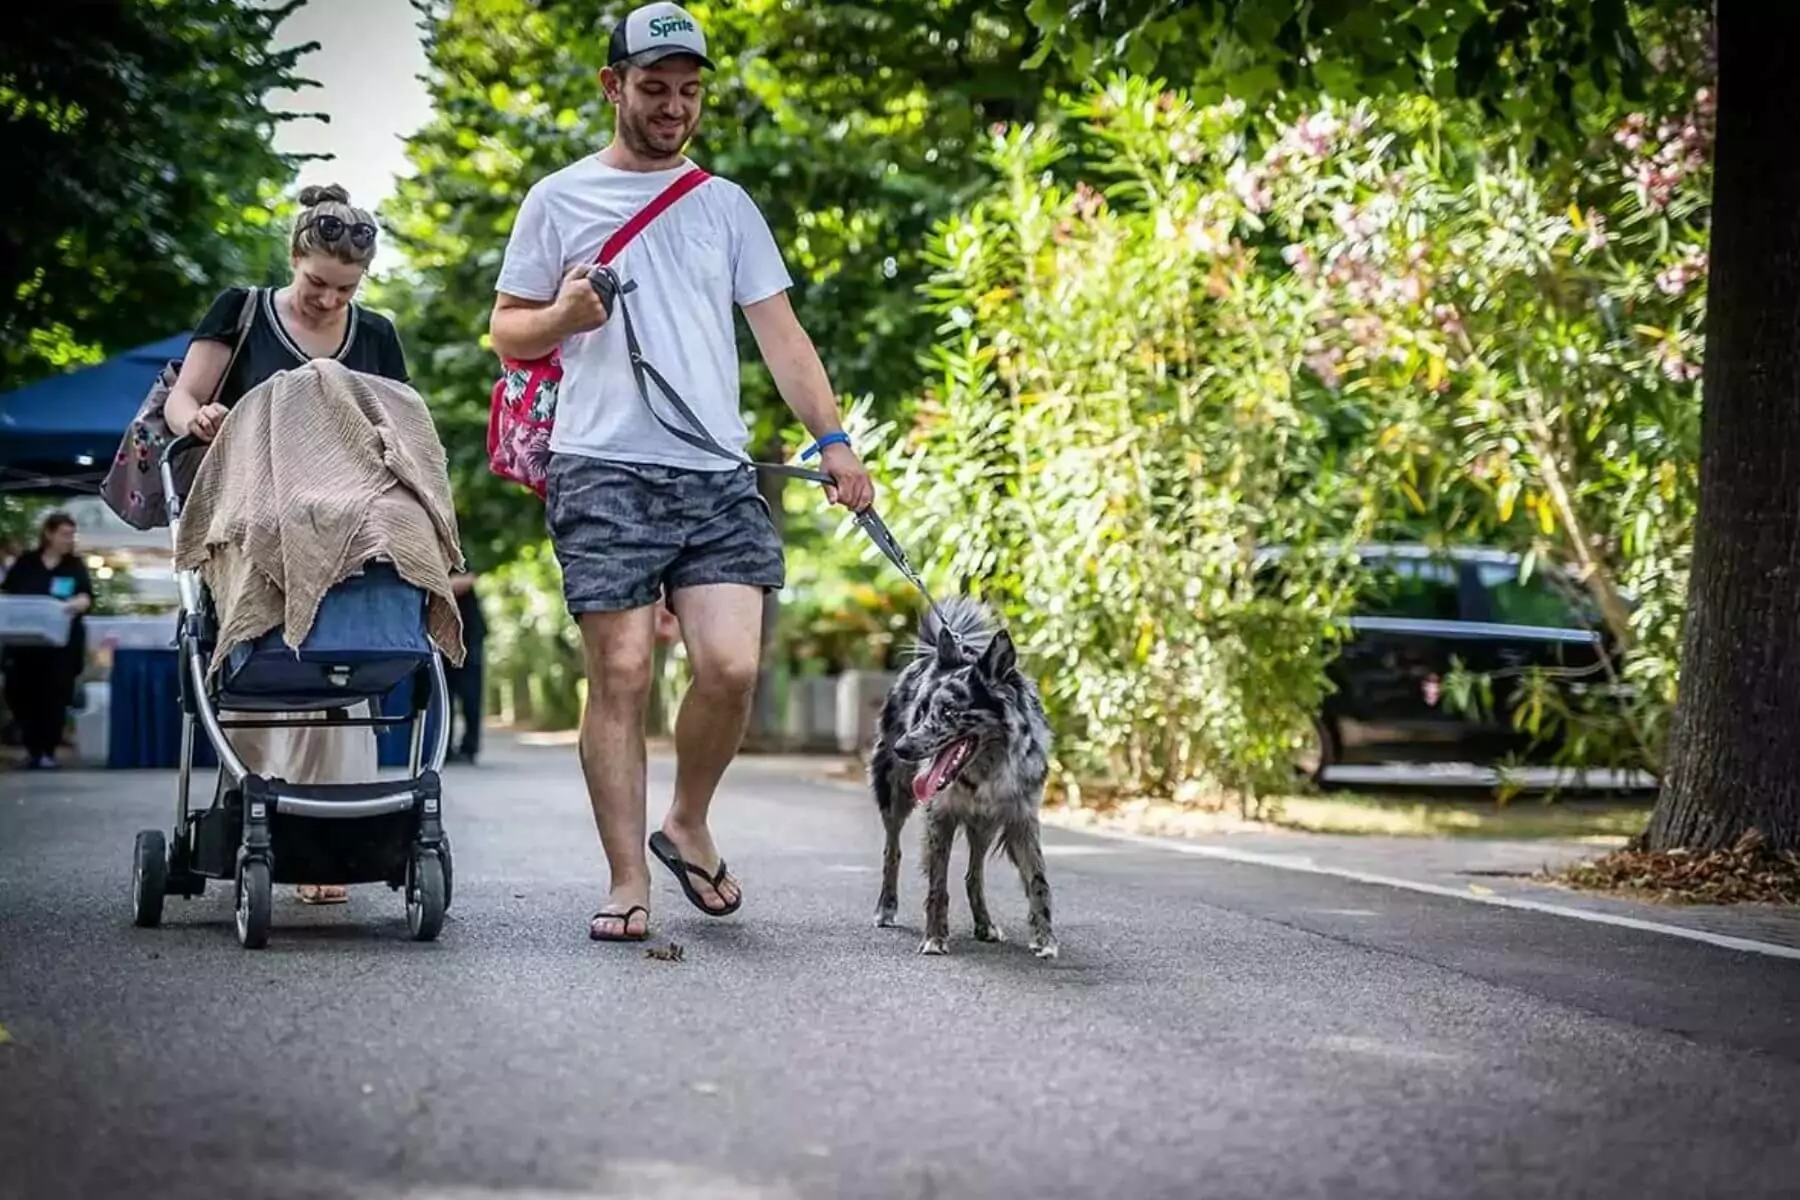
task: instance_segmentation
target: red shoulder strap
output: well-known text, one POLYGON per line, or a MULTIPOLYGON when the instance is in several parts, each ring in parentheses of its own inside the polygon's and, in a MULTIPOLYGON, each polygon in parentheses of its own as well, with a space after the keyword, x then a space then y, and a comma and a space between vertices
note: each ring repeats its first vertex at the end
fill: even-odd
POLYGON ((596 261, 601 264, 609 263, 649 224, 683 196, 710 178, 709 173, 697 166, 680 176, 615 232, 604 244, 596 261))

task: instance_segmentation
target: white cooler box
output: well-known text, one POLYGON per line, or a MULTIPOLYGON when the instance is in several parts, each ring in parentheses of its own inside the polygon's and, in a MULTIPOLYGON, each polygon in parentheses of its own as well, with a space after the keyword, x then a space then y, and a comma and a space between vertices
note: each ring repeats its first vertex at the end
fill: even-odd
POLYGON ((63 601, 43 596, 23 596, 0 594, 0 645, 54 647, 68 645, 72 617, 63 607, 63 601))

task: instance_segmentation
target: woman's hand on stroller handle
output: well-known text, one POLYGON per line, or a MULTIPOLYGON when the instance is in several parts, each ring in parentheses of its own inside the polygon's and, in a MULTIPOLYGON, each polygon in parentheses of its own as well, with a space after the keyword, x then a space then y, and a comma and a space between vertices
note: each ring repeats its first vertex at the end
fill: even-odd
POLYGON ((223 406, 213 402, 201 408, 189 419, 187 434, 201 442, 211 442, 217 435, 229 411, 223 406))

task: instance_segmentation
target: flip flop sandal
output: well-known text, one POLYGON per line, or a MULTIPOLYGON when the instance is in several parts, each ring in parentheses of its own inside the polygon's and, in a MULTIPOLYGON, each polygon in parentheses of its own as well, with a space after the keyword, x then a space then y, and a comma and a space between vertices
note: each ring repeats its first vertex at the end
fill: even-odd
POLYGON ((737 898, 724 907, 710 907, 691 882, 690 875, 709 882, 716 894, 721 895, 720 886, 728 871, 726 862, 721 859, 716 872, 710 875, 702 869, 685 861, 670 838, 660 830, 649 836, 649 849, 674 875, 692 905, 709 916, 724 917, 736 912, 741 906, 743 898, 741 890, 737 898))
POLYGON ((639 942, 647 940, 649 936, 648 924, 649 912, 645 906, 633 905, 622 913, 601 911, 596 913, 590 921, 590 939, 597 941, 622 942, 639 942), (596 924, 602 920, 617 920, 620 924, 620 931, 616 933, 602 933, 595 928, 596 924), (629 932, 631 919, 636 913, 643 913, 645 918, 645 932, 633 934, 629 932))
POLYGON ((327 891, 334 885, 300 885, 297 894, 300 902, 311 905, 331 905, 347 903, 348 897, 347 889, 339 889, 334 893, 327 891))

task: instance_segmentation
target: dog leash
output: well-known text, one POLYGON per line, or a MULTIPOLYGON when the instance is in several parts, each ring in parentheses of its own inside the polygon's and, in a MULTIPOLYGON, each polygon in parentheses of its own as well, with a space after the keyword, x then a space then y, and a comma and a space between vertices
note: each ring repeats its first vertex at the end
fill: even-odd
MULTIPOLYGON (((589 273, 589 281, 599 295, 609 318, 616 306, 623 320, 628 353, 640 396, 649 412, 668 432, 685 443, 729 461, 763 471, 824 485, 833 485, 837 481, 821 471, 787 463, 766 463, 740 457, 717 442, 678 392, 643 355, 625 295, 636 289, 636 281, 624 282, 610 265, 596 265, 589 273), (649 385, 653 381, 692 429, 681 429, 662 416, 651 399, 649 385)), ((852 518, 892 565, 919 591, 947 636, 958 640, 927 586, 910 562, 902 548, 872 504, 852 518)))

